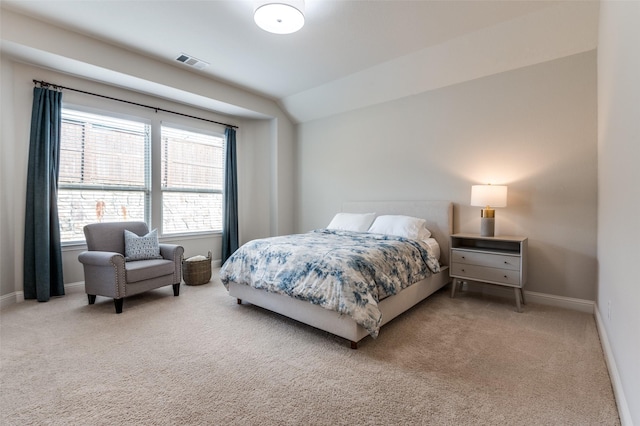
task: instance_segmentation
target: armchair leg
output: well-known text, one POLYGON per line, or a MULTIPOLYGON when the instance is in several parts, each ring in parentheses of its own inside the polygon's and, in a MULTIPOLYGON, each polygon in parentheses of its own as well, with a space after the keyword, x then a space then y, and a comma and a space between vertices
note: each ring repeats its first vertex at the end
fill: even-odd
POLYGON ((95 303, 96 299, 96 295, 88 294, 87 293, 88 299, 88 304, 91 305, 95 303))
POLYGON ((114 299, 114 303, 116 312, 116 314, 118 314, 122 313, 123 309, 123 303, 124 299, 122 298, 118 299, 114 299))
POLYGON ((173 284, 173 290, 174 296, 179 296, 180 287, 180 283, 176 283, 178 284, 173 284))

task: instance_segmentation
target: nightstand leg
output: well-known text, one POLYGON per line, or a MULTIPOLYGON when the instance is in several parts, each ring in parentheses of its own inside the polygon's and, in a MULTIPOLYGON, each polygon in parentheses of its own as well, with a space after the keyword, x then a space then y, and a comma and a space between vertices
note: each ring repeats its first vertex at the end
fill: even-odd
POLYGON ((521 313, 522 311, 520 297, 521 295, 520 288, 514 286, 516 303, 517 308, 517 312, 521 313))
POLYGON ((452 283, 451 298, 454 298, 455 296, 456 289, 457 285, 457 279, 455 278, 453 278, 452 283))
POLYGON ((526 304, 524 294, 523 288, 520 288, 520 292, 522 301, 522 304, 526 304))

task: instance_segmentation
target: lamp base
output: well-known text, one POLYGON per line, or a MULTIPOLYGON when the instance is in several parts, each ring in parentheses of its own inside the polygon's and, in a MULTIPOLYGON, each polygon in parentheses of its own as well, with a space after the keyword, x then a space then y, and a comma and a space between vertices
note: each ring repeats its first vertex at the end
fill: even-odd
POLYGON ((481 220, 481 231, 480 235, 483 237, 492 237, 494 236, 495 224, 495 218, 493 217, 482 217, 481 220))

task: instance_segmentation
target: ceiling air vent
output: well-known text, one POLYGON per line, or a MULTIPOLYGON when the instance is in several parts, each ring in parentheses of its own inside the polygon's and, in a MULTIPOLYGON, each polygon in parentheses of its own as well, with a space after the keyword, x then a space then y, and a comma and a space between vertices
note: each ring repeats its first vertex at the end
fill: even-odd
POLYGON ((197 69, 203 69, 209 66, 209 63, 206 62, 198 59, 192 56, 182 53, 175 59, 178 61, 184 63, 197 69))

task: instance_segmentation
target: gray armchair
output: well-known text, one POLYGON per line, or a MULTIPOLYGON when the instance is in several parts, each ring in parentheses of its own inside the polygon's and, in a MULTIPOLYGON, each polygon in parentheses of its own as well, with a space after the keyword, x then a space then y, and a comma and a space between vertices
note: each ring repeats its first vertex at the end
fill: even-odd
POLYGON ((149 232, 146 223, 141 222, 93 223, 84 227, 88 251, 82 252, 77 259, 84 265, 85 287, 89 304, 94 304, 97 295, 113 298, 115 306, 116 313, 121 313, 123 308, 123 301, 125 297, 172 284, 174 296, 178 296, 180 287, 182 272, 181 260, 184 250, 182 246, 167 244, 159 244, 161 259, 156 259, 129 261, 125 261, 125 248, 124 229, 128 230, 140 236, 144 236, 149 232))

